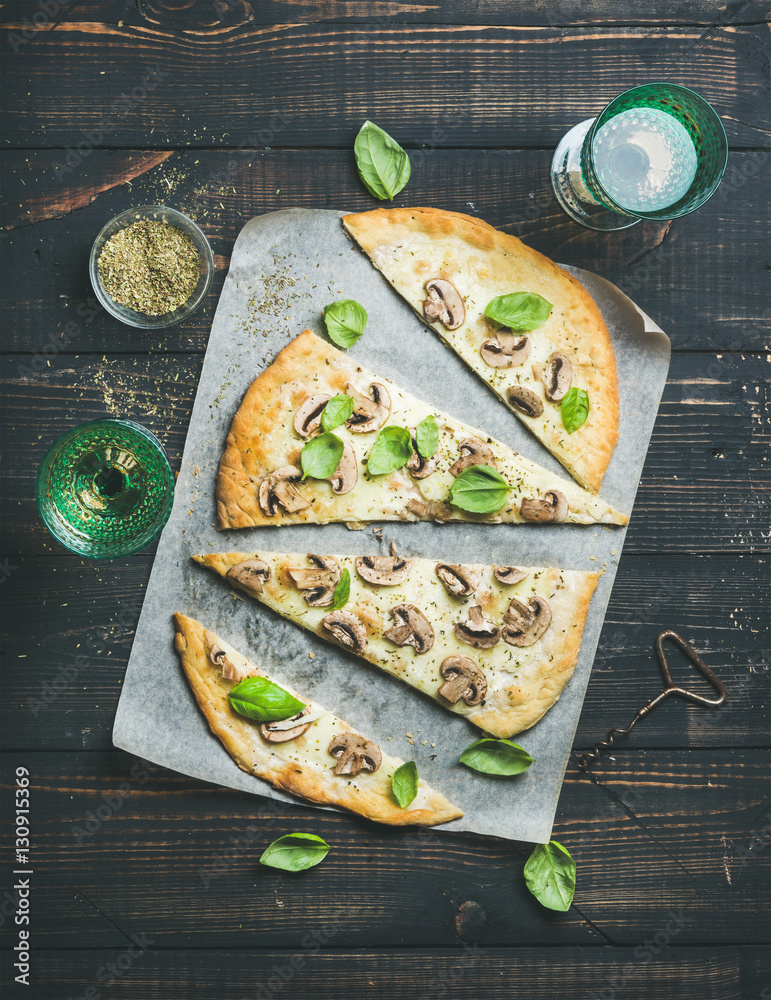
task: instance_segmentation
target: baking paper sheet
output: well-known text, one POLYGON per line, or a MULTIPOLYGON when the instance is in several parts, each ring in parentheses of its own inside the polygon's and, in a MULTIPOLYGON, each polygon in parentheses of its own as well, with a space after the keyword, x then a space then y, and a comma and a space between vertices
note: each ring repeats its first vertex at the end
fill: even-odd
MULTIPOLYGON (((337 298, 356 298, 370 314, 366 332, 349 353, 369 368, 443 410, 493 435, 566 479, 569 475, 490 391, 414 314, 343 232, 338 211, 288 210, 251 219, 238 237, 211 332, 177 484, 173 512, 161 538, 130 657, 113 732, 113 744, 164 767, 217 784, 284 801, 302 802, 239 770, 201 716, 174 651, 172 613, 178 610, 199 620, 271 673, 348 721, 391 754, 416 761, 421 775, 466 812, 463 818, 440 827, 523 841, 547 842, 626 531, 612 526, 543 526, 383 523, 381 544, 370 528, 354 532, 342 525, 281 527, 220 532, 215 528, 214 478, 231 420, 248 385, 297 334, 307 327, 324 336, 322 308, 337 298), (243 595, 236 598, 226 582, 190 562, 192 553, 263 550, 386 555, 393 540, 401 553, 443 560, 604 570, 589 611, 577 668, 559 701, 536 726, 516 738, 537 761, 525 774, 511 780, 482 775, 457 764, 459 753, 481 735, 477 729, 404 684, 287 621, 243 595)), ((624 294, 598 276, 570 267, 596 300, 610 329, 618 366, 621 410, 620 439, 602 487, 603 498, 630 514, 669 365, 670 341, 624 294)))

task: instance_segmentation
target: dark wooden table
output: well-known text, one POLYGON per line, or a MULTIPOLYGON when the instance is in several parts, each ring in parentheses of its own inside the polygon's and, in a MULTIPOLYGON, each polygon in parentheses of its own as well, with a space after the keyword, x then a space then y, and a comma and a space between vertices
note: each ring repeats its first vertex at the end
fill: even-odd
POLYGON ((5 998, 155 998, 498 998, 766 1000, 771 816, 768 793, 769 456, 768 211, 770 132, 767 3, 647 0, 459 0, 422 2, 182 0, 44 0, 1 4, 3 70, 3 542, 1 571, 5 634, 2 803, 8 844, 2 898, 5 998), (576 739, 582 749, 625 720, 658 688, 652 641, 661 628, 674 627, 691 640, 729 687, 727 707, 710 712, 673 701, 646 720, 589 776, 569 767, 554 832, 579 863, 575 903, 565 915, 542 910, 525 889, 521 867, 531 848, 479 837, 386 829, 343 815, 323 814, 209 786, 154 768, 111 747, 111 726, 153 553, 95 564, 66 553, 45 533, 34 505, 34 476, 47 445, 67 427, 106 414, 132 417, 155 430, 178 465, 208 332, 235 236, 250 216, 289 206, 374 208, 356 175, 351 142, 366 117, 393 133, 411 152, 414 176, 396 204, 433 205, 478 215, 561 261, 595 270, 626 290, 672 337, 672 364, 576 739), (563 132, 630 86, 660 78, 696 88, 724 120, 731 145, 728 173, 715 198, 691 217, 604 235, 581 229, 558 211, 547 182, 551 152, 563 132), (94 304, 85 267, 92 239, 106 221, 125 208, 157 201, 177 207, 201 223, 216 252, 217 280, 204 308, 187 323, 159 333, 142 333, 115 322, 94 304), (31 772, 31 988, 13 983, 14 903, 11 807, 17 766, 31 772), (268 841, 296 829, 314 831, 333 846, 322 866, 293 877, 260 867, 256 859, 268 841))

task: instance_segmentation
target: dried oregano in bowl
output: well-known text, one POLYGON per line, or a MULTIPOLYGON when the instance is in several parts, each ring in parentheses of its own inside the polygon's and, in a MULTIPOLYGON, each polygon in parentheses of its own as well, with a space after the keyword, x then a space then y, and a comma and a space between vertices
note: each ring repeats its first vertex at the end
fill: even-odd
POLYGON ((197 285, 200 271, 200 256, 189 236, 180 229, 164 221, 142 219, 113 234, 104 245, 98 259, 99 278, 105 290, 115 302, 148 316, 160 316, 173 311, 184 304, 191 296, 197 285))

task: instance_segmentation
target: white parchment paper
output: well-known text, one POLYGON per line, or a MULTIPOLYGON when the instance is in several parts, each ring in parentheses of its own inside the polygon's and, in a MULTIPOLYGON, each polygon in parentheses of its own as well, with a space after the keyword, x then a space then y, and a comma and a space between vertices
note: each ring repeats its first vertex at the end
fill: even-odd
MULTIPOLYGON (((349 353, 377 374, 388 377, 421 398, 496 437, 563 477, 570 476, 483 384, 414 314, 343 232, 338 211, 288 210, 251 219, 238 237, 211 332, 177 484, 173 512, 159 544, 127 670, 113 731, 113 744, 157 764, 203 780, 284 801, 301 802, 240 771, 208 728, 186 683, 173 647, 172 612, 179 611, 195 618, 263 666, 279 683, 283 680, 343 718, 394 755, 417 761, 420 774, 465 811, 465 817, 441 827, 530 842, 547 842, 626 531, 612 526, 544 526, 384 523, 381 544, 370 528, 354 533, 342 525, 265 528, 220 532, 215 528, 214 477, 231 420, 247 387, 289 341, 307 327, 324 336, 321 309, 337 298, 356 298, 370 314, 366 332, 349 353), (454 561, 563 567, 604 571, 589 612, 577 668, 560 700, 535 727, 516 738, 537 760, 525 774, 511 780, 481 775, 456 763, 460 752, 481 735, 475 727, 398 681, 283 619, 242 595, 238 600, 223 581, 189 561, 196 552, 264 550, 386 554, 393 540, 402 554, 454 561)), ((630 514, 669 365, 670 345, 667 336, 614 286, 593 274, 570 268, 597 301, 611 333, 620 377, 621 435, 601 491, 604 499, 630 514)))

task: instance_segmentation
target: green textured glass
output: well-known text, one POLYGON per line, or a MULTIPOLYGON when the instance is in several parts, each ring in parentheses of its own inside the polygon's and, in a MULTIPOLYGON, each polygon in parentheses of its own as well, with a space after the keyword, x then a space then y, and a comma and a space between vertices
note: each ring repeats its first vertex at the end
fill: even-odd
POLYGON ((36 499, 41 516, 51 534, 67 548, 84 556, 101 559, 124 556, 144 548, 159 535, 170 515, 174 492, 173 476, 162 445, 151 432, 135 422, 108 418, 80 425, 60 437, 48 450, 39 469, 36 484, 36 499))
POLYGON ((624 229, 642 219, 667 220, 682 217, 703 205, 716 191, 726 168, 728 148, 724 128, 716 112, 698 95, 684 87, 666 83, 652 83, 629 90, 612 101, 597 118, 578 124, 562 139, 553 159, 551 177, 557 200, 573 219, 595 230, 624 229))

